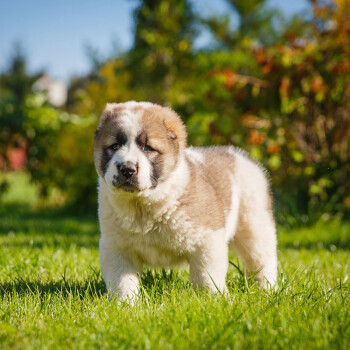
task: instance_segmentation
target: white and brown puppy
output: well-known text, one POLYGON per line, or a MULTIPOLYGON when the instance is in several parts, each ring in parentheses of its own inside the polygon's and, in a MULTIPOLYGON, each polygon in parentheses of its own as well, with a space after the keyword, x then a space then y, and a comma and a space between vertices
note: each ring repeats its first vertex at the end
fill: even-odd
POLYGON ((228 265, 228 249, 231 245, 243 259, 249 271, 257 271, 256 278, 262 286, 274 285, 277 277, 276 234, 268 182, 261 167, 244 153, 232 147, 186 148, 186 129, 180 118, 173 110, 149 103, 133 102, 106 105, 95 136, 94 160, 99 177, 98 209, 101 233, 100 246, 100 258, 103 277, 110 292, 124 298, 137 296, 139 289, 138 275, 142 272, 143 265, 154 267, 167 267, 186 262, 190 264, 190 277, 194 286, 203 286, 215 290, 225 290, 225 281, 228 265))

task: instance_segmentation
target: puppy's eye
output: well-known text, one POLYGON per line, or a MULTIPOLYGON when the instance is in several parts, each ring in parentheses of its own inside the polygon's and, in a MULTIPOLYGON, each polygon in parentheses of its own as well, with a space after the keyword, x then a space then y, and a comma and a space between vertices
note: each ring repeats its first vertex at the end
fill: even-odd
POLYGON ((119 149, 120 147, 118 143, 114 143, 116 144, 111 145, 109 148, 115 151, 119 149))
POLYGON ((155 152, 156 150, 150 146, 146 144, 144 147, 144 151, 147 152, 155 152))

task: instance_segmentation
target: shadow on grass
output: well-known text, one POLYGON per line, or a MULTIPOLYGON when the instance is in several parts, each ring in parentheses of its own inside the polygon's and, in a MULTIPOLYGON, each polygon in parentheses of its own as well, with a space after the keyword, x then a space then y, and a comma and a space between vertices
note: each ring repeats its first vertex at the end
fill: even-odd
POLYGON ((141 290, 144 297, 153 299, 154 298, 158 298, 165 294, 167 294, 174 290, 174 289, 180 291, 185 289, 192 288, 187 275, 186 277, 182 276, 180 271, 175 269, 144 269, 142 276, 140 278, 141 286, 141 290))
POLYGON ((7 282, 0 284, 0 294, 2 298, 11 295, 25 296, 32 295, 38 296, 43 299, 46 295, 53 294, 64 298, 71 296, 82 299, 90 296, 97 297, 101 297, 106 291, 105 285, 102 280, 96 281, 73 282, 59 281, 44 283, 37 281, 37 282, 21 280, 17 280, 12 282, 7 282))
POLYGON ((66 209, 53 209, 49 208, 41 209, 33 209, 26 205, 12 203, 10 204, 2 204, 0 207, 0 213, 1 231, 5 232, 11 230, 15 231, 20 229, 23 232, 30 230, 35 224, 40 232, 49 229, 56 229, 56 231, 61 231, 70 225, 79 223, 79 224, 83 223, 90 226, 91 230, 95 229, 97 226, 97 215, 91 213, 79 215, 75 215, 71 213, 66 209))
POLYGON ((27 280, 19 276, 12 278, 12 281, 0 283, 0 296, 3 298, 7 296, 12 296, 16 295, 20 297, 34 295, 32 296, 37 296, 41 299, 45 299, 46 296, 53 295, 64 298, 71 296, 82 299, 88 297, 101 297, 105 292, 105 285, 103 281, 101 271, 97 270, 93 267, 89 267, 91 272, 84 281, 79 281, 71 280, 66 277, 66 271, 65 269, 60 280, 46 282, 38 280, 27 280))
POLYGON ((55 249, 62 249, 67 250, 73 246, 81 248, 94 249, 98 249, 99 241, 99 237, 97 232, 95 237, 90 236, 75 234, 68 234, 62 235, 57 239, 53 237, 45 238, 39 238, 35 237, 35 241, 31 239, 31 235, 29 233, 27 239, 21 239, 20 241, 14 240, 9 240, 1 244, 1 248, 39 249, 41 249, 49 247, 53 247, 55 249))
MULTIPOLYGON (((35 281, 28 281, 21 278, 17 278, 10 282, 0 283, 0 294, 1 298, 11 295, 17 295, 20 297, 33 295, 38 296, 42 299, 49 295, 55 295, 63 298, 72 297, 82 299, 89 297, 99 298, 108 293, 100 272, 94 270, 92 276, 81 282, 67 280, 64 275, 60 281, 47 282, 35 281)), ((190 283, 180 277, 179 272, 175 270, 145 270, 140 280, 142 293, 147 298, 159 297, 175 289, 182 289, 191 287, 190 283)))

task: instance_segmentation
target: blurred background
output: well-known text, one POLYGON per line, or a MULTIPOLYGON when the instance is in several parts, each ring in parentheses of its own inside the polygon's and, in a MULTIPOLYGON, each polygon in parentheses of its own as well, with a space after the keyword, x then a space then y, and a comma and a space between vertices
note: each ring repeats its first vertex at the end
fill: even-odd
POLYGON ((275 211, 278 222, 286 227, 335 218, 350 218, 350 2, 346 0, 296 0, 292 1, 262 0, 135 0, 101 1, 85 0, 50 2, 39 0, 0 1, 0 206, 10 211, 9 203, 28 205, 37 210, 45 208, 67 209, 71 212, 95 213, 96 209, 96 175, 92 159, 94 130, 106 102, 121 102, 129 100, 144 100, 171 106, 181 115, 187 126, 190 145, 232 144, 246 150, 269 169, 275 200, 275 211))

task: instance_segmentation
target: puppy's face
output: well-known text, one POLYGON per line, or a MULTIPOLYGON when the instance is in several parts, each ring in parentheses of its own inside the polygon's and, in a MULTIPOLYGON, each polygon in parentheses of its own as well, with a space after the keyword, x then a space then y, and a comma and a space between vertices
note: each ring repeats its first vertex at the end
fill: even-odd
POLYGON ((136 192, 156 188, 158 184, 164 182, 175 168, 180 155, 186 144, 186 133, 184 125, 178 115, 170 109, 148 103, 127 102, 118 104, 108 104, 101 117, 99 126, 95 134, 94 158, 96 170, 109 186, 115 189, 130 192, 136 192))

